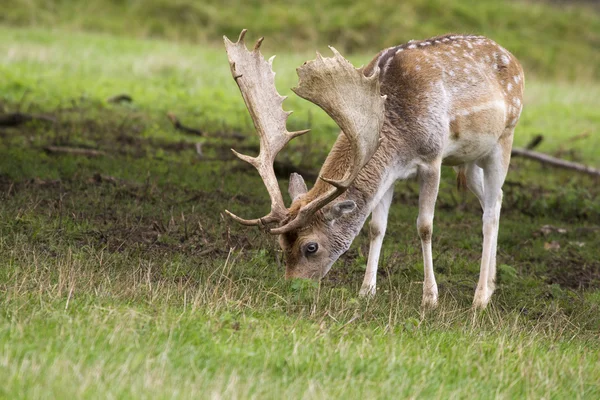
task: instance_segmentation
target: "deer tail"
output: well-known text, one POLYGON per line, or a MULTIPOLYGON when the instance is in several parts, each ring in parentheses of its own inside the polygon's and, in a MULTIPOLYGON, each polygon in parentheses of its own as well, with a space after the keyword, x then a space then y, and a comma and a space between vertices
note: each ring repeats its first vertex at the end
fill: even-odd
POLYGON ((457 176, 457 189, 461 192, 463 192, 467 190, 467 181, 466 172, 466 168, 464 165, 456 168, 457 176))

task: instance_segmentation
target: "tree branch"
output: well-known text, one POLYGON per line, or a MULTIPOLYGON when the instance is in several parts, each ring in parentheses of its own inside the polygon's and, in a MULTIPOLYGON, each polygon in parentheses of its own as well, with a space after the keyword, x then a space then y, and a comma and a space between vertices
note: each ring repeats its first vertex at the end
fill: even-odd
POLYGON ((17 126, 27 122, 36 120, 41 121, 55 123, 56 121, 54 118, 46 116, 40 115, 35 115, 16 112, 17 113, 12 113, 0 115, 0 126, 11 127, 17 126))
POLYGON ((513 157, 522 157, 538 161, 545 165, 549 165, 554 167, 572 170, 593 176, 600 177, 600 170, 586 165, 557 158, 541 153, 530 150, 519 148, 513 148, 511 153, 513 157))
POLYGON ((47 146, 43 148, 47 152, 53 154, 61 154, 82 155, 92 157, 103 156, 107 154, 103 151, 91 149, 79 148, 68 147, 54 146, 47 146))
POLYGON ((170 111, 167 115, 167 116, 172 123, 175 129, 179 130, 186 133, 191 134, 198 136, 203 136, 203 132, 200 130, 195 128, 191 128, 183 125, 175 115, 171 112, 170 111))

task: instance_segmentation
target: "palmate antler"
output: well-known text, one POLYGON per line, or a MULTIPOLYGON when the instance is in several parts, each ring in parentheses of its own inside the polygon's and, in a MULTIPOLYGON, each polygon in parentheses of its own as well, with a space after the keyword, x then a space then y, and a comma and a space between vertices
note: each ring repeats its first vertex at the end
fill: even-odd
POLYGON ((244 31, 235 45, 225 37, 225 43, 233 75, 239 86, 260 137, 261 150, 257 159, 235 153, 241 158, 257 168, 271 196, 272 210, 266 217, 254 220, 244 220, 228 212, 237 221, 245 225, 261 225, 288 220, 284 225, 268 230, 273 234, 281 234, 305 226, 316 212, 342 194, 352 183, 376 151, 379 143, 379 135, 384 119, 384 104, 386 96, 380 96, 379 68, 368 78, 330 46, 335 57, 323 58, 318 52, 316 59, 306 63, 296 70, 300 79, 298 87, 293 89, 296 94, 322 108, 339 126, 351 144, 353 159, 342 180, 334 180, 319 176, 323 180, 332 185, 332 189, 314 199, 302 207, 293 219, 289 220, 274 173, 272 164, 276 155, 290 139, 308 131, 289 133, 286 128, 286 120, 290 113, 283 111, 281 106, 285 97, 280 96, 275 89, 271 61, 267 63, 258 51, 262 38, 258 41, 253 51, 249 52, 243 43, 244 31))
POLYGON ((329 191, 302 207, 295 218, 283 226, 270 230, 274 234, 282 234, 307 224, 312 215, 339 196, 349 188, 361 170, 371 158, 379 146, 379 134, 384 121, 385 97, 380 95, 379 71, 378 67, 370 77, 366 77, 361 69, 357 69, 334 48, 329 46, 335 57, 323 58, 318 52, 316 59, 306 63, 296 70, 300 79, 297 88, 291 89, 299 96, 319 106, 336 122, 351 144, 353 159, 343 178, 339 180, 332 180, 322 176, 320 178, 334 187, 329 191))
POLYGON ((241 154, 232 149, 236 156, 254 166, 258 171, 268 191, 271 201, 271 212, 265 217, 252 220, 246 220, 238 217, 231 212, 226 211, 233 219, 244 225, 266 225, 280 221, 286 217, 287 213, 273 168, 273 163, 277 154, 290 140, 309 131, 288 132, 286 126, 287 117, 292 113, 283 110, 282 104, 286 97, 280 95, 275 88, 274 78, 275 74, 272 69, 272 63, 274 56, 267 62, 259 51, 263 38, 259 39, 251 52, 245 47, 244 38, 247 31, 245 28, 241 33, 237 42, 233 43, 225 36, 224 40, 232 74, 239 87, 260 138, 260 153, 256 158, 241 154))

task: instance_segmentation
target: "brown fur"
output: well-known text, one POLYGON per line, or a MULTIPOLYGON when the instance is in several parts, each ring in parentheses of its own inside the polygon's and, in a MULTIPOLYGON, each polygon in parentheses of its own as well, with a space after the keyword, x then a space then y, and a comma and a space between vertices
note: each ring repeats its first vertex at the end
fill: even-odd
MULTIPOLYGON (((423 166, 441 161, 445 164, 458 166, 457 186, 461 191, 467 187, 464 164, 483 158, 490 147, 498 143, 503 147, 504 161, 509 163, 513 129, 521 111, 524 79, 522 70, 517 60, 508 52, 487 38, 469 36, 445 35, 423 41, 414 41, 382 51, 363 69, 365 76, 371 76, 376 66, 380 68, 381 93, 387 95, 384 125, 381 132, 382 144, 349 189, 335 201, 350 199, 357 203, 356 213, 333 221, 327 221, 324 216, 331 204, 315 214, 309 224, 302 229, 281 235, 280 242, 285 254, 288 277, 321 277, 328 271, 331 265, 348 247, 366 220, 383 185, 398 166, 410 171, 413 165, 416 173, 423 166), (312 241, 320 244, 320 251, 314 257, 302 254, 303 246, 312 241), (506 113, 498 112, 501 105, 506 113)), ((331 179, 341 179, 352 161, 349 140, 341 133, 321 169, 321 175, 331 179)), ((293 218, 303 205, 330 189, 330 185, 320 179, 310 191, 290 206, 288 220, 293 218)), ((420 237, 430 238, 431 232, 427 225, 419 226, 420 237)))

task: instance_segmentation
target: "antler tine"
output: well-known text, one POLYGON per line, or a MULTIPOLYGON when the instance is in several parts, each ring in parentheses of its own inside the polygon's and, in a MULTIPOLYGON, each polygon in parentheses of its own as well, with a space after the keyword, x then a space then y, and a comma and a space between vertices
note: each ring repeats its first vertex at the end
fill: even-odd
POLYGON ((290 113, 283 110, 282 105, 285 98, 277 92, 274 81, 275 74, 272 68, 273 57, 267 62, 259 51, 263 38, 257 41, 252 51, 248 50, 244 43, 244 37, 247 31, 245 28, 240 34, 238 41, 234 43, 224 36, 224 40, 232 74, 239 88, 260 138, 260 151, 258 156, 254 157, 241 154, 233 150, 235 155, 254 166, 258 171, 268 191, 271 201, 271 212, 263 218, 251 220, 244 220, 228 212, 233 219, 245 225, 262 225, 279 221, 286 217, 287 212, 273 168, 274 159, 281 149, 293 138, 308 131, 288 132, 286 126, 287 119, 290 113))
POLYGON ((251 220, 242 219, 233 213, 225 209, 225 211, 228 215, 237 222, 243 225, 250 226, 267 226, 272 223, 278 221, 278 217, 274 216, 267 216, 262 218, 251 220))
MULTIPOLYGON (((253 51, 255 51, 259 50, 262 43, 264 39, 264 37, 262 37, 258 39, 254 47, 253 51)), ((270 65, 272 63, 272 59, 275 57, 273 55, 269 61, 270 65)))
POLYGON ((238 43, 242 43, 244 42, 244 38, 247 32, 247 29, 243 29, 240 33, 240 34, 238 38, 238 43))
POLYGON ((302 207, 295 218, 283 226, 270 230, 274 234, 281 234, 303 226, 313 214, 339 196, 350 186, 378 148, 380 131, 384 121, 385 97, 380 95, 379 68, 375 69, 374 73, 368 77, 363 74, 362 69, 357 69, 334 48, 329 46, 335 56, 324 58, 318 53, 316 59, 306 63, 297 69, 300 80, 297 88, 291 89, 299 96, 321 107, 339 126, 350 142, 353 160, 342 179, 336 180, 320 176, 322 180, 332 185, 333 188, 302 207))

